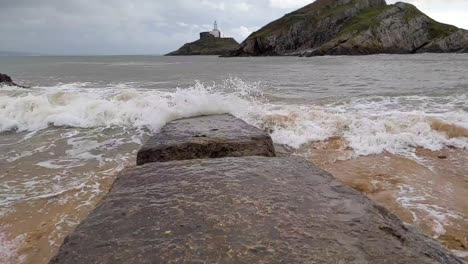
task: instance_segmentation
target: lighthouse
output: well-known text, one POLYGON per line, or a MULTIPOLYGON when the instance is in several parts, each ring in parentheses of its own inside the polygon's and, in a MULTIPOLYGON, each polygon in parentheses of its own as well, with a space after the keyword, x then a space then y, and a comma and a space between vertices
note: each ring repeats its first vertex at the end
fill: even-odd
POLYGON ((221 37, 221 33, 219 29, 218 28, 217 21, 214 22, 214 27, 212 31, 209 33, 212 35, 216 38, 220 38, 221 37))
POLYGON ((221 38, 221 32, 218 28, 217 20, 216 22, 215 20, 213 30, 211 31, 205 32, 201 32, 200 35, 200 39, 207 38, 205 37, 210 37, 221 38))

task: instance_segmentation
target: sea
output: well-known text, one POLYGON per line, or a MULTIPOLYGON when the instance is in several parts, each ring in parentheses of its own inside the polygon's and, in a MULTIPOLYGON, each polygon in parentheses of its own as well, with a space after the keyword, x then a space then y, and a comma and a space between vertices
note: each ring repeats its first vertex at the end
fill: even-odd
POLYGON ((65 237, 87 216, 109 189, 119 172, 125 168, 135 166, 136 153, 145 141, 172 120, 201 115, 228 113, 269 132, 275 143, 306 159, 386 207, 408 224, 435 238, 460 257, 468 257, 468 54, 420 54, 412 55, 332 56, 306 58, 290 57, 220 58, 212 56, 188 57, 138 56, 0 57, 0 72, 10 75, 17 82, 31 88, 0 86, 0 263, 47 263, 57 251, 65 237))

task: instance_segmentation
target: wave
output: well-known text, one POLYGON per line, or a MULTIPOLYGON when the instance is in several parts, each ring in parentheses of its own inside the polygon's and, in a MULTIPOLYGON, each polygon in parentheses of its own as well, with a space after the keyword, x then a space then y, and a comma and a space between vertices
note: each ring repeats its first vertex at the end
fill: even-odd
POLYGON ((168 91, 141 89, 134 83, 118 84, 102 87, 93 87, 93 83, 80 83, 62 84, 51 87, 38 87, 26 90, 9 90, 0 94, 0 131, 37 131, 53 126, 84 128, 103 127, 117 127, 144 128, 156 133, 167 122, 180 118, 202 115, 230 113, 256 126, 269 131, 274 141, 298 149, 305 144, 337 137, 343 137, 347 145, 358 155, 378 154, 387 151, 395 154, 410 153, 419 147, 437 151, 445 147, 468 148, 468 114, 463 108, 468 100, 466 95, 438 97, 420 96, 404 96, 396 97, 374 96, 342 100, 329 104, 293 104, 284 99, 274 103, 268 102, 259 84, 245 82, 237 78, 230 78, 220 84, 205 84, 197 82, 191 87, 168 91))
POLYGON ((38 88, 33 92, 28 91, 17 94, 0 96, 0 131, 16 130, 20 132, 25 131, 32 131, 44 129, 50 126, 63 126, 83 128, 121 126, 128 127, 144 127, 156 132, 169 121, 180 118, 201 115, 239 112, 238 109, 248 109, 253 105, 251 100, 244 99, 244 88, 249 86, 239 80, 231 79, 226 82, 225 87, 230 86, 233 90, 229 93, 223 93, 216 91, 216 86, 209 86, 198 83, 186 89, 178 89, 173 92, 168 92, 145 90, 138 90, 133 88, 121 89, 121 86, 114 89, 99 88, 90 89, 88 83, 75 83, 46 88, 38 88))
POLYGON ((436 119, 432 119, 430 121, 431 123, 431 127, 433 130, 438 131, 444 133, 450 138, 464 137, 468 137, 468 128, 467 128, 453 124, 447 123, 443 121, 436 119))
POLYGON ((451 147, 464 149, 468 148, 468 115, 462 111, 451 111, 436 114, 422 111, 408 111, 387 109, 380 104, 371 109, 355 109, 352 101, 346 106, 328 106, 286 107, 264 117, 262 125, 270 130, 275 142, 285 144, 295 148, 299 148, 304 145, 316 141, 323 141, 338 137, 345 139, 346 145, 358 155, 365 155, 380 154, 384 152, 389 152, 395 154, 412 154, 416 148, 425 148, 433 151, 442 149, 446 147, 451 147))

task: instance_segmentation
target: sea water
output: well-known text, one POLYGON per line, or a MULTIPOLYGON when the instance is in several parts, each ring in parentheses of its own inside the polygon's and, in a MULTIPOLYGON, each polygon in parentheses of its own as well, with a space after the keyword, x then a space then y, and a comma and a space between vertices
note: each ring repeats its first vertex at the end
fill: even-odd
POLYGON ((0 263, 46 263, 56 252, 64 238, 94 207, 110 187, 118 172, 128 166, 134 166, 136 153, 144 141, 171 120, 200 115, 230 113, 270 133, 275 143, 283 145, 331 173, 340 180, 381 203, 405 221, 437 239, 460 256, 465 256, 468 249, 468 116, 468 55, 456 54, 346 56, 305 58, 283 57, 247 58, 129 56, 87 57, 0 57, 0 72, 11 75, 15 81, 32 88, 0 87, 0 263))

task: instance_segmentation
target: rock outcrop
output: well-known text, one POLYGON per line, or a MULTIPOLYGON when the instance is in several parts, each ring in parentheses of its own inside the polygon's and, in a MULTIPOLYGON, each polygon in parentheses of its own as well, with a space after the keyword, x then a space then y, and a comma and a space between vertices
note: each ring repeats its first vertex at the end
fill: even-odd
POLYGON ((26 88, 26 86, 19 85, 14 82, 11 77, 5 74, 0 73, 0 87, 1 85, 12 86, 16 86, 26 88))
POLYGON ((239 48, 239 43, 232 38, 225 38, 205 37, 194 42, 185 44, 178 50, 170 53, 165 56, 198 55, 227 55, 239 48))
POLYGON ((204 116, 186 119, 181 119, 168 123, 160 132, 149 139, 138 152, 137 157, 137 165, 141 165, 152 162, 162 162, 178 160, 250 156, 263 156, 270 157, 275 156, 275 150, 270 136, 265 132, 249 125, 243 121, 232 116, 233 115, 220 115, 204 116))
MULTIPOLYGON (((403 224, 398 218, 357 191, 342 184, 327 173, 298 157, 272 157, 250 156, 252 152, 247 152, 248 157, 228 157, 212 159, 201 159, 196 155, 187 155, 185 160, 154 162, 124 170, 119 176, 109 193, 95 210, 68 237, 51 263, 233 263, 449 263, 463 264, 461 260, 454 256, 436 241, 403 224)), ((163 133, 173 132, 181 136, 193 129, 185 138, 189 141, 201 131, 211 130, 210 116, 172 123, 163 133), (177 127, 185 130, 179 133, 177 127)), ((223 130, 222 136, 232 138, 222 145, 229 149, 229 143, 234 148, 255 128, 247 128, 244 122, 236 121, 224 130, 233 129, 228 137, 223 130), (238 132, 240 140, 233 139, 238 132)), ((172 141, 162 137, 165 146, 191 152, 194 142, 183 146, 179 137, 172 141)), ((229 116, 213 116, 213 123, 226 125, 227 119, 234 120, 229 116)), ((206 151, 218 151, 203 142, 203 158, 217 155, 206 155, 206 151)), ((219 137, 215 134, 206 134, 205 140, 217 142, 219 137)))
POLYGON ((392 5, 387 5, 385 0, 318 0, 313 3, 269 24, 251 35, 242 43, 240 49, 230 54, 234 56, 257 56, 280 55, 303 56, 332 55, 360 55, 384 53, 397 54, 404 54, 430 52, 468 52, 468 31, 453 26, 440 23, 432 19, 410 4, 400 2, 392 5))

